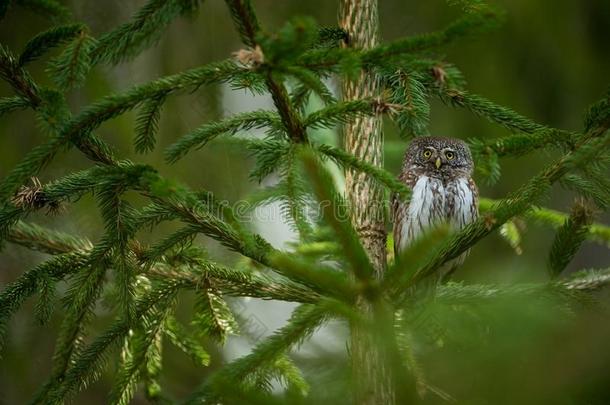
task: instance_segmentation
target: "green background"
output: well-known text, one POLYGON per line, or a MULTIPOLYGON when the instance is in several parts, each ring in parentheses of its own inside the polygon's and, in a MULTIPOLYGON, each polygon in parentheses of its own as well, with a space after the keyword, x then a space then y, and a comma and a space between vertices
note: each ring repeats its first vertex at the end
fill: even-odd
MULTIPOLYGON (((610 403, 610 326, 607 309, 586 311, 572 319, 557 311, 557 306, 508 301, 480 309, 491 324, 487 342, 474 332, 484 326, 475 316, 437 321, 451 326, 449 340, 422 349, 422 359, 431 381, 464 403, 610 403)), ((468 89, 551 127, 580 131, 584 111, 610 85, 610 2, 606 0, 505 0, 496 2, 506 12, 505 23, 497 30, 472 40, 461 40, 440 52, 466 75, 468 89)), ((207 87, 189 95, 171 98, 162 113, 158 147, 150 155, 135 155, 132 144, 135 112, 106 123, 96 133, 116 147, 120 156, 156 166, 164 176, 213 191, 221 199, 236 201, 261 186, 248 180, 248 169, 252 163, 246 155, 222 143, 195 152, 171 167, 163 161, 162 149, 200 124, 235 112, 270 106, 270 100, 220 86, 207 87)), ((132 61, 114 67, 96 66, 83 87, 70 93, 69 100, 73 113, 107 94, 166 75, 225 58, 242 47, 226 7, 222 1, 206 1, 195 16, 174 21, 158 43, 132 61)), ((47 325, 38 327, 32 317, 33 299, 11 321, 9 339, 0 366, 0 403, 23 404, 48 375, 59 314, 47 325)), ((522 255, 518 254, 495 233, 476 246, 458 276, 470 281, 493 282, 540 281, 546 278, 546 262, 554 231, 534 224, 523 225, 522 255)), ((380 16, 383 41, 439 29, 459 15, 460 10, 439 0, 380 0, 380 16)), ((315 387, 336 390, 339 403, 347 399, 340 396, 345 333, 343 325, 334 325, 323 332, 298 358, 312 378, 321 379, 315 387)), ((210 346, 214 359, 209 370, 196 369, 186 357, 169 347, 162 380, 173 396, 182 398, 225 358, 232 358, 248 349, 248 338, 232 339, 225 351, 210 346)), ((0 118, 0 177, 4 176, 33 146, 45 140, 30 111, 23 111, 0 118)), ((325 26, 336 25, 336 2, 328 0, 254 0, 265 30, 276 31, 290 16, 309 15, 325 26)), ((468 139, 507 136, 507 131, 469 113, 433 101, 430 134, 468 139)), ((87 24, 95 37, 129 18, 144 2, 74 0, 66 3, 77 19, 87 24)), ((493 187, 478 179, 483 197, 501 198, 543 168, 556 155, 546 152, 502 160, 502 177, 493 187)), ((59 216, 35 215, 34 221, 96 240, 104 231, 93 198, 83 198, 59 216)), ((48 21, 27 11, 14 7, 0 24, 0 42, 18 53, 32 36, 48 27, 48 21)), ((244 317, 254 320, 254 329, 266 334, 282 324, 292 306, 251 301, 233 303, 244 317)), ((0 252, 0 285, 11 281, 45 257, 9 244, 0 252)), ((609 266, 610 254, 607 247, 587 241, 567 270, 609 266)), ((76 150, 62 154, 40 177, 43 183, 90 165, 76 150)), ((397 174, 405 146, 392 123, 386 122, 386 168, 397 174)), ((276 245, 291 237, 285 226, 268 221, 253 225, 276 245)), ((575 196, 555 186, 545 206, 568 212, 575 196)), ((77 400, 104 404, 110 378, 104 378, 77 400)), ((203 237, 197 242, 207 247, 212 257, 228 261, 235 260, 218 245, 203 237)), ((49 84, 44 59, 31 65, 32 74, 40 83, 49 84)), ((93 331, 101 330, 109 319, 102 304, 93 331)), ((10 89, 2 82, 0 95, 11 95, 10 89)), ((155 240, 160 235, 141 235, 144 240, 155 240)), ((600 215, 596 220, 610 223, 608 216, 600 215)), ((607 306, 609 294, 598 294, 607 306)), ((433 403, 439 399, 430 394, 425 401, 433 403)))

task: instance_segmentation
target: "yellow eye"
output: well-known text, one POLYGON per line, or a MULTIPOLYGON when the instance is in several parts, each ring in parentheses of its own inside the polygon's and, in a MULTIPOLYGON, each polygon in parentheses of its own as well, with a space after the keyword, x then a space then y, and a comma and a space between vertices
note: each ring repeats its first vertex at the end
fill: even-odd
POLYGON ((445 155, 447 159, 447 160, 451 160, 455 158, 455 154, 452 152, 449 151, 445 153, 445 155))
POLYGON ((423 153, 423 157, 426 158, 430 158, 432 154, 433 153, 429 150, 425 150, 423 153))

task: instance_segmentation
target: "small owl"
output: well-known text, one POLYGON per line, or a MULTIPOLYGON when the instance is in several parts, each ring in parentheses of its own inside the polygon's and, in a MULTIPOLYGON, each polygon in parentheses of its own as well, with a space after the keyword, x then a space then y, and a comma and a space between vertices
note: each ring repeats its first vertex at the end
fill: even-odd
MULTIPOLYGON (((409 202, 403 202, 395 197, 392 206, 394 225, 394 248, 396 257, 427 229, 442 223, 447 223, 454 229, 461 229, 478 218, 478 190, 472 178, 473 164, 471 153, 466 143, 458 139, 438 137, 419 137, 412 140, 405 154, 399 179, 413 191, 409 202)), ((468 252, 466 252, 441 269, 441 277, 448 274, 463 262, 468 252)))

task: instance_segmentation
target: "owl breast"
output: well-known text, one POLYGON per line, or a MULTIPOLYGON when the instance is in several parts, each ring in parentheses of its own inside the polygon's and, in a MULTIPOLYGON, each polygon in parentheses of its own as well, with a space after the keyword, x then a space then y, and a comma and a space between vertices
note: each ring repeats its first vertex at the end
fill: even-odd
POLYGON ((478 215, 478 204, 477 197, 469 179, 459 178, 452 181, 448 182, 445 188, 447 219, 454 229, 461 229, 470 223, 476 220, 478 215))
POLYGON ((444 182, 438 178, 422 175, 417 180, 412 189, 412 194, 408 204, 400 203, 396 213, 397 217, 395 235, 395 247, 398 251, 402 251, 421 235, 426 230, 442 223, 448 223, 453 229, 460 229, 475 220, 477 215, 477 209, 476 196, 469 184, 469 179, 459 178, 444 182))

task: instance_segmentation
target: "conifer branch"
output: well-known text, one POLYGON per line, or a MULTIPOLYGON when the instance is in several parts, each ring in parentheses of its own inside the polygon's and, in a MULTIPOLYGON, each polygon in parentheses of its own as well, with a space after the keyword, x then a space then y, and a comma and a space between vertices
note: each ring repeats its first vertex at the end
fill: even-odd
MULTIPOLYGON (((61 132, 70 115, 65 104, 63 97, 53 97, 54 93, 50 93, 54 103, 59 105, 59 109, 56 104, 53 110, 47 103, 40 111, 40 115, 48 125, 51 133, 49 140, 33 148, 17 166, 10 171, 0 184, 0 199, 5 199, 15 192, 18 187, 23 186, 28 178, 36 175, 53 160, 56 155, 71 142, 63 138, 61 132)), ((109 147, 94 135, 90 133, 73 142, 76 147, 80 149, 83 154, 95 162, 100 162, 104 164, 111 164, 115 162, 109 147)))
POLYGON ((286 170, 283 174, 284 180, 282 186, 284 188, 285 204, 289 213, 289 216, 294 224, 296 229, 299 233, 301 240, 307 240, 313 232, 307 213, 307 205, 310 201, 309 194, 305 184, 302 180, 298 168, 298 158, 293 150, 289 155, 289 159, 286 166, 286 170))
POLYGON ((275 253, 270 259, 272 264, 276 267, 282 270, 283 274, 295 281, 304 284, 321 295, 341 299, 349 302, 353 300, 355 296, 356 287, 348 279, 345 273, 336 270, 329 266, 325 266, 293 258, 289 254, 281 253, 275 253))
POLYGON ((449 234, 449 229, 445 226, 439 226, 426 233, 403 251, 396 255, 394 263, 386 272, 381 288, 388 292, 390 296, 396 296, 404 293, 410 286, 411 280, 420 267, 425 265, 440 253, 440 249, 442 242, 446 241, 449 234))
POLYGON ((593 269, 589 270, 582 270, 573 275, 569 278, 563 281, 559 281, 563 286, 569 290, 593 292, 610 285, 610 269, 598 270, 593 269))
MULTIPOLYGON (((536 205, 522 214, 527 218, 535 222, 548 225, 554 229, 557 229, 561 227, 569 217, 569 215, 552 209, 537 206, 536 205)), ((589 226, 587 236, 590 239, 599 243, 606 244, 610 244, 610 226, 602 225, 604 224, 594 222, 589 226)), ((491 212, 498 203, 500 201, 483 198, 479 200, 481 212, 491 212)))
POLYGON ((326 312, 315 306, 304 304, 294 311, 287 325, 265 340, 257 345, 250 354, 229 364, 209 378, 207 382, 194 393, 190 397, 184 404, 195 404, 204 401, 216 401, 221 400, 228 384, 238 384, 246 379, 248 375, 267 364, 271 363, 291 348, 300 344, 305 338, 313 333, 327 318, 326 312))
POLYGON ((5 97, 0 100, 0 116, 17 110, 24 109, 30 107, 30 101, 27 99, 20 96, 16 96, 12 97, 5 97))
POLYGON ((24 217, 31 212, 45 207, 53 209, 65 201, 76 198, 100 188, 111 185, 119 187, 133 186, 139 184, 140 180, 150 173, 150 166, 134 165, 130 162, 120 162, 115 166, 96 166, 91 169, 74 173, 56 181, 43 186, 35 184, 30 187, 24 186, 21 193, 17 194, 9 205, 0 208, 0 240, 8 235, 9 230, 19 219, 24 217), (104 178, 104 182, 100 183, 100 178, 104 178))
POLYGON ((430 112, 430 106, 426 98, 426 90, 421 76, 416 70, 408 73, 401 69, 398 70, 388 75, 384 75, 386 85, 391 91, 389 101, 394 104, 403 106, 396 113, 394 119, 400 130, 406 133, 407 136, 421 136, 427 134, 427 128, 430 112))
POLYGON ((153 151, 156 141, 155 137, 158 130, 161 109, 165 100, 165 94, 159 94, 157 96, 145 101, 136 120, 136 137, 134 142, 136 152, 142 153, 153 151))
POLYGON ((200 205, 194 205, 193 202, 152 199, 162 207, 164 211, 173 215, 177 214, 182 221, 198 229, 199 232, 211 237, 230 249, 242 254, 263 264, 268 264, 268 255, 272 250, 271 246, 266 243, 257 235, 244 235, 247 239, 242 238, 243 233, 238 231, 200 205))
POLYGON ((460 74, 454 72, 455 67, 437 61, 433 61, 424 65, 431 81, 426 83, 430 90, 444 102, 455 107, 461 107, 502 126, 513 132, 520 132, 524 134, 519 136, 514 135, 497 140, 484 141, 472 141, 474 147, 488 148, 500 156, 511 155, 522 155, 549 145, 572 148, 579 134, 568 131, 553 128, 537 123, 530 119, 517 113, 511 109, 497 104, 479 95, 470 92, 462 88, 461 84, 457 85, 450 84, 448 75, 460 74))
POLYGON ((1 45, 0 46, 0 78, 8 83, 18 95, 28 100, 33 107, 36 107, 40 105, 42 101, 38 93, 39 89, 33 81, 28 72, 20 66, 18 62, 8 49, 1 45))
POLYGON ((309 128, 318 128, 331 127, 338 124, 348 122, 356 118, 368 115, 373 116, 382 112, 390 110, 396 106, 388 105, 379 100, 373 99, 362 99, 360 100, 352 100, 335 103, 325 108, 315 111, 305 118, 304 125, 309 128))
POLYGON ((291 102, 297 107, 304 104, 306 98, 305 94, 309 94, 309 90, 319 97, 327 106, 338 102, 332 93, 318 76, 311 71, 307 69, 296 67, 287 67, 283 69, 289 74, 293 76, 301 82, 303 87, 300 91, 305 93, 295 100, 294 94, 291 97, 291 102))
MULTIPOLYGON (((246 297, 301 303, 287 324, 245 356, 214 372, 187 402, 275 401, 264 394, 274 379, 299 396, 307 395, 308 384, 287 353, 332 315, 349 321, 352 337, 349 351, 356 378, 355 394, 359 403, 408 403, 410 371, 422 386, 428 386, 414 359, 409 338, 396 328, 403 323, 393 305, 422 298, 413 287, 497 228, 514 226, 513 218, 518 215, 559 229, 548 260, 553 279, 549 283, 512 285, 441 284, 434 295, 408 304, 426 304, 428 298, 451 305, 511 297, 548 297, 572 303, 610 284, 610 270, 589 270, 564 279, 558 277, 586 238, 610 244, 610 227, 591 221, 592 213, 581 206, 568 215, 537 206, 551 186, 557 182, 605 208, 609 205, 610 92, 588 109, 582 134, 559 130, 537 123, 505 107, 463 89, 465 82, 457 67, 427 58, 426 53, 461 38, 485 31, 498 23, 499 14, 480 0, 450 0, 461 5, 468 14, 439 32, 410 37, 379 45, 377 1, 340 1, 340 28, 319 28, 311 18, 293 19, 272 36, 262 29, 250 0, 225 0, 245 47, 234 54, 237 60, 225 60, 167 76, 108 95, 72 116, 64 93, 85 80, 90 69, 98 63, 116 64, 129 59, 156 42, 174 20, 198 8, 201 0, 149 0, 129 21, 94 40, 84 24, 66 22, 35 35, 18 57, 0 46, 0 79, 7 82, 16 95, 0 99, 0 115, 30 107, 48 135, 0 182, 0 239, 54 256, 24 273, 0 292, 0 347, 10 318, 31 295, 40 295, 33 313, 44 324, 52 315, 57 283, 66 279, 63 317, 49 378, 32 403, 59 403, 98 380, 112 351, 119 348, 121 358, 110 400, 123 405, 132 400, 140 381, 150 402, 166 400, 159 382, 163 335, 199 365, 208 365, 211 357, 198 342, 199 334, 222 343, 241 326, 228 297, 246 297), (560 149, 564 156, 501 201, 481 200, 482 219, 453 234, 443 227, 432 230, 399 255, 387 269, 383 195, 389 191, 407 199, 411 191, 384 168, 380 114, 389 113, 407 137, 427 134, 431 95, 517 133, 497 139, 470 140, 478 169, 493 179, 499 176, 501 156, 517 156, 552 147, 560 149), (287 251, 279 251, 248 227, 232 208, 206 191, 194 192, 176 182, 161 177, 154 168, 117 159, 111 147, 93 133, 107 121, 138 108, 134 143, 137 152, 149 152, 155 147, 161 110, 169 97, 218 83, 271 95, 276 111, 251 111, 202 125, 167 149, 166 158, 172 162, 220 136, 245 149, 256 161, 249 177, 259 181, 276 172, 280 181, 255 197, 257 202, 276 201, 300 237, 287 251), (54 211, 88 193, 96 199, 106 234, 96 242, 22 221, 30 214, 45 208, 54 211), (73 146, 96 165, 42 185, 35 177, 56 155, 73 146), (101 293, 109 289, 116 318, 107 330, 86 346, 88 326, 101 293), (234 267, 214 263, 194 239, 202 233, 244 257, 234 267), (307 130, 340 125, 346 124, 345 151, 329 145, 310 145, 307 130), (24 67, 62 45, 60 55, 50 61, 48 71, 58 90, 39 86, 24 67), (197 338, 172 315, 179 291, 195 292, 194 319, 197 338), (179 221, 183 227, 148 246, 137 240, 137 231, 156 229, 164 221, 179 221), (323 163, 327 157, 346 171, 347 207, 323 163), (337 101, 325 82, 333 73, 342 76, 344 101, 337 101), (232 135, 257 128, 267 130, 265 139, 240 138, 232 135), (307 217, 313 197, 321 202, 322 218, 307 217), (134 192, 148 204, 138 210, 128 202, 127 192, 134 192), (325 107, 306 115, 311 94, 320 98, 325 107), (296 85, 289 95, 286 80, 296 85)), ((54 0, 12 0, 56 20, 67 19, 65 9, 54 0)), ((8 9, 8 2, 0 0, 0 19, 8 9)))
POLYGON ((372 287, 372 282, 371 277, 374 273, 372 265, 360 241, 349 220, 349 211, 351 207, 347 206, 337 192, 329 173, 322 166, 315 155, 311 151, 303 150, 301 156, 303 160, 306 170, 312 181, 315 193, 319 201, 324 202, 322 209, 325 220, 331 225, 344 249, 346 254, 346 258, 350 264, 351 269, 357 279, 363 283, 366 287, 372 287))
POLYGON ((561 228, 557 232, 549 254, 549 272, 552 278, 559 276, 572 259, 580 247, 586 236, 592 220, 592 216, 591 209, 587 206, 585 201, 577 201, 574 205, 570 215, 561 228))
POLYGON ((318 39, 316 43, 316 47, 321 48, 335 48, 339 46, 341 41, 348 41, 348 33, 343 29, 339 27, 323 27, 318 29, 318 39))
MULTIPOLYGON (((297 282, 302 281, 302 276, 307 276, 309 280, 310 275, 298 272, 295 267, 284 261, 274 260, 279 253, 257 235, 247 234, 243 232, 238 232, 216 216, 212 215, 200 206, 169 201, 158 200, 157 202, 167 210, 174 212, 179 212, 178 216, 185 222, 189 224, 192 228, 217 240, 224 245, 229 248, 264 265, 270 266, 272 270, 284 276, 297 282)), ((313 284, 325 288, 322 283, 318 283, 312 280, 313 284)))
POLYGON ((53 280, 48 274, 44 273, 40 277, 38 290, 39 298, 34 309, 34 315, 39 325, 45 325, 49 320, 53 311, 56 291, 56 280, 53 280))
POLYGON ((38 291, 44 279, 47 277, 53 280, 59 280, 69 274, 74 273, 86 266, 88 256, 81 252, 75 252, 58 255, 39 265, 33 269, 26 272, 15 281, 6 286, 0 295, 0 352, 4 342, 4 336, 6 332, 6 325, 11 316, 17 311, 25 300, 38 291))
POLYGON ((72 24, 55 27, 40 33, 31 39, 25 46, 18 60, 18 66, 23 66, 36 60, 48 51, 69 41, 87 29, 83 24, 75 23, 77 24, 72 24))
MULTIPOLYGON (((498 124, 512 131, 517 131, 532 134, 538 132, 543 132, 549 130, 546 126, 536 123, 528 118, 521 115, 506 107, 498 105, 483 97, 469 92, 465 90, 443 87, 439 94, 442 100, 453 106, 465 108, 476 114, 486 118, 490 121, 498 124)), ((557 131, 561 136, 561 131, 557 131)))
MULTIPOLYGON (((294 283, 282 277, 271 277, 251 272, 239 271, 204 260, 197 259, 192 263, 182 265, 178 270, 174 265, 164 264, 162 255, 165 250, 157 246, 172 244, 164 241, 149 250, 142 252, 138 259, 146 262, 148 267, 146 274, 160 281, 176 279, 182 280, 184 288, 198 289, 204 279, 211 279, 217 287, 225 294, 233 296, 246 296, 269 299, 307 303, 316 303, 321 297, 310 289, 299 284, 294 283), (153 254, 157 250, 161 252, 153 254)), ((19 222, 12 228, 7 240, 28 247, 51 254, 66 254, 73 255, 84 263, 91 263, 92 258, 100 253, 92 253, 93 245, 88 239, 77 238, 44 228, 37 225, 19 222)), ((78 270, 78 266, 73 265, 70 273, 59 273, 54 277, 58 280, 62 279, 67 275, 78 270)), ((171 236, 167 240, 181 239, 179 237, 171 236)), ((187 227, 189 235, 193 228, 187 227)), ((104 241, 97 249, 106 245, 104 241)), ((58 255, 58 261, 63 261, 58 255)))
MULTIPOLYGON (((101 370, 106 361, 107 351, 118 345, 119 341, 129 333, 132 323, 124 319, 119 319, 79 354, 65 374, 64 378, 54 386, 44 395, 40 395, 32 402, 43 403, 61 401, 69 394, 84 388, 99 378, 101 370)), ((136 318, 142 317, 152 310, 161 310, 171 303, 181 283, 169 281, 154 288, 150 293, 139 299, 136 304, 136 318)))
MULTIPOLYGON (((274 262, 271 257, 279 253, 274 248, 258 235, 249 233, 242 229, 236 229, 211 212, 191 195, 187 192, 183 191, 177 194, 174 188, 172 193, 175 198, 169 199, 149 195, 157 204, 153 215, 157 216, 158 214, 176 216, 186 223, 192 228, 215 239, 227 247, 260 263, 271 267, 273 271, 289 278, 296 278, 296 282, 300 281, 300 276, 295 275, 293 269, 288 266, 281 266, 282 262, 274 262)), ((154 185, 146 193, 154 192, 158 196, 165 195, 165 191, 154 185)))
POLYGON ((197 310, 193 323, 197 326, 201 333, 210 337, 223 344, 229 335, 239 334, 239 327, 233 313, 215 285, 211 280, 204 277, 197 291, 197 300, 195 306, 197 310))
MULTIPOLYGON (((294 108, 291 102, 286 89, 283 83, 273 76, 273 72, 267 68, 265 68, 264 76, 266 85, 270 93, 287 132, 291 140, 296 143, 306 143, 307 139, 304 126, 298 113, 294 108)), ((253 48, 261 45, 257 42, 257 36, 260 29, 260 25, 249 0, 226 0, 231 12, 234 21, 241 35, 243 43, 253 48)))
POLYGON ((135 296, 135 282, 136 264, 135 255, 129 244, 137 229, 135 228, 137 213, 122 197, 124 190, 124 185, 120 184, 103 187, 97 194, 97 199, 104 222, 105 231, 113 246, 112 256, 116 281, 117 299, 118 306, 128 320, 132 318, 134 310, 133 303, 135 296))
MULTIPOLYGON (((52 130, 51 140, 33 149, 26 157, 5 179, 0 186, 0 196, 6 197, 10 194, 30 176, 35 175, 47 164, 51 161, 54 156, 63 145, 60 136, 56 134, 70 116, 64 97, 60 93, 45 89, 41 92, 24 69, 18 65, 12 56, 4 47, 0 47, 0 76, 9 82, 17 92, 30 101, 30 106, 39 112, 41 117, 46 121, 52 130)), ((108 147, 90 133, 74 143, 88 156, 94 160, 108 163, 112 161, 108 147)))
POLYGON ((44 397, 62 382, 81 346, 85 326, 92 314, 93 307, 100 294, 106 271, 104 267, 98 265, 82 269, 71 285, 67 297, 67 313, 62 322, 53 357, 53 366, 50 378, 39 394, 44 397))
POLYGON ((329 49, 325 48, 312 50, 302 55, 299 59, 299 65, 305 67, 319 71, 334 71, 348 66, 352 73, 361 67, 369 68, 383 65, 388 63, 388 59, 397 59, 401 57, 411 58, 416 54, 432 49, 444 46, 455 40, 487 31, 496 27, 500 21, 500 14, 496 11, 488 8, 479 12, 467 15, 457 20, 442 30, 434 33, 417 35, 374 47, 366 51, 355 49, 343 48, 329 49))
POLYGON ((268 72, 266 82, 275 105, 290 138, 295 143, 308 143, 305 127, 298 112, 294 108, 291 102, 284 84, 273 78, 272 72, 268 72))
POLYGON ((168 337, 172 344, 174 345, 190 357, 196 365, 203 366, 208 366, 210 362, 210 356, 206 350, 202 347, 195 337, 190 334, 174 317, 168 316, 165 322, 164 334, 168 337))
POLYGON ((236 83, 250 80, 251 73, 245 69, 239 67, 229 60, 189 70, 179 74, 162 78, 145 85, 136 86, 122 94, 109 96, 94 104, 75 117, 71 118, 57 135, 47 142, 35 147, 26 157, 4 180, 0 186, 0 197, 9 195, 31 175, 35 174, 47 165, 61 149, 72 143, 93 160, 106 164, 116 164, 108 148, 91 133, 95 129, 105 121, 132 109, 145 100, 164 94, 187 89, 196 89, 205 84, 228 81, 236 83))
POLYGON ((610 90, 607 90, 603 97, 598 101, 590 106, 586 113, 584 121, 584 128, 586 133, 591 133, 595 136, 601 135, 609 129, 610 129, 610 90))
POLYGON ((87 133, 95 129, 105 121, 131 110, 145 100, 178 91, 189 89, 194 90, 206 84, 226 82, 241 77, 241 73, 249 74, 243 69, 228 61, 215 63, 158 79, 147 84, 134 86, 125 92, 115 95, 108 96, 90 106, 72 120, 64 132, 64 137, 76 137, 83 133, 87 133))
POLYGON ((256 46, 256 37, 260 28, 258 20, 255 14, 250 0, 227 0, 225 1, 229 8, 234 22, 240 34, 242 41, 247 45, 253 48, 256 46))
POLYGON ((185 155, 193 148, 200 148, 215 138, 223 134, 233 135, 240 131, 245 130, 258 129, 268 127, 276 131, 281 124, 278 114, 274 112, 261 110, 238 114, 222 121, 205 124, 194 131, 186 135, 167 149, 165 154, 167 162, 175 162, 185 155))
POLYGON ((48 69, 56 84, 60 89, 65 90, 80 86, 84 81, 88 73, 92 66, 91 61, 90 54, 95 45, 95 39, 88 35, 86 29, 81 29, 78 34, 59 56, 50 61, 48 69))
POLYGON ((584 197, 591 199, 601 210, 607 210, 610 206, 610 180, 603 174, 604 168, 599 169, 594 164, 581 170, 582 173, 574 173, 568 174, 561 179, 560 184, 565 188, 573 190, 584 197))
POLYGON ((291 302, 314 303, 319 301, 321 296, 309 288, 291 281, 284 277, 271 277, 256 273, 237 270, 216 264, 207 260, 176 268, 159 262, 146 273, 162 281, 174 279, 181 280, 186 288, 195 289, 199 288, 206 279, 211 280, 216 288, 226 295, 239 297, 244 296, 266 299, 272 299, 291 302))
POLYGON ((68 253, 74 251, 84 252, 90 250, 92 246, 91 242, 85 239, 76 237, 72 235, 44 228, 35 224, 18 221, 11 229, 6 239, 9 242, 23 246, 36 251, 51 254, 55 254, 68 253))
POLYGON ((381 45, 372 49, 365 51, 362 58, 365 65, 373 65, 392 57, 397 56, 416 53, 446 45, 454 40, 482 33, 494 28, 500 23, 500 16, 497 11, 488 8, 478 13, 467 14, 451 24, 441 31, 438 32, 410 37, 392 42, 386 45, 381 45))
POLYGON ((163 259, 165 254, 172 250, 184 248, 191 245, 199 231, 198 227, 190 226, 186 226, 171 234, 165 238, 159 241, 141 253, 139 259, 141 263, 148 267, 163 259))
POLYGON ((267 265, 267 255, 274 250, 270 244, 258 235, 246 231, 235 219, 235 215, 231 208, 224 204, 218 204, 211 193, 203 192, 198 195, 178 184, 166 180, 155 173, 150 173, 149 177, 140 184, 142 193, 153 201, 153 204, 144 210, 144 215, 138 220, 139 224, 135 227, 141 227, 147 223, 156 224, 161 221, 171 219, 179 219, 197 229, 202 233, 215 239, 227 247, 263 264, 267 265))
POLYGON ((334 162, 343 167, 355 169, 361 172, 366 173, 374 178, 384 185, 393 192, 398 194, 404 199, 408 198, 411 194, 411 190, 407 187, 394 176, 390 173, 378 167, 372 165, 340 149, 327 145, 321 145, 316 148, 324 155, 331 158, 334 162))
POLYGON ((288 166, 293 154, 293 149, 289 143, 285 141, 279 141, 274 139, 256 140, 248 140, 240 139, 240 143, 244 145, 249 150, 249 154, 255 158, 256 162, 254 167, 250 173, 250 178, 260 182, 269 175, 274 172, 284 170, 288 170, 288 166))
POLYGON ((91 52, 92 64, 104 63, 117 64, 133 57, 149 46, 154 44, 160 37, 162 32, 176 17, 193 12, 199 5, 199 0, 149 0, 133 17, 131 21, 125 23, 100 37, 98 43, 91 52))
POLYGON ((447 0, 448 5, 457 5, 461 7, 465 13, 479 12, 489 8, 489 5, 483 0, 447 0))
POLYGON ((45 166, 49 164, 62 146, 63 142, 57 137, 53 137, 49 140, 36 146, 26 154, 25 158, 12 169, 8 174, 0 183, 0 199, 5 200, 11 196, 28 178, 39 173, 45 166))
POLYGON ((484 300, 491 300, 504 298, 527 297, 545 297, 549 298, 568 297, 580 298, 574 293, 594 292, 610 284, 610 269, 597 270, 582 270, 567 278, 555 280, 549 283, 528 283, 512 285, 484 285, 455 283, 451 282, 438 287, 435 296, 435 300, 453 305, 470 303, 479 304, 484 300))
POLYGON ((520 135, 518 134, 502 138, 486 141, 475 139, 469 141, 474 154, 482 155, 492 152, 500 157, 507 156, 520 156, 550 146, 554 146, 562 148, 573 144, 576 135, 566 131, 551 129, 545 129, 533 133, 520 135))
POLYGON ((155 356, 154 352, 157 341, 162 331, 166 320, 169 316, 172 309, 172 300, 168 299, 163 305, 157 305, 143 315, 127 341, 131 347, 130 355, 117 371, 114 385, 110 393, 110 400, 111 404, 128 405, 131 401, 136 389, 138 380, 142 379, 146 369, 146 363, 151 356, 155 356))

